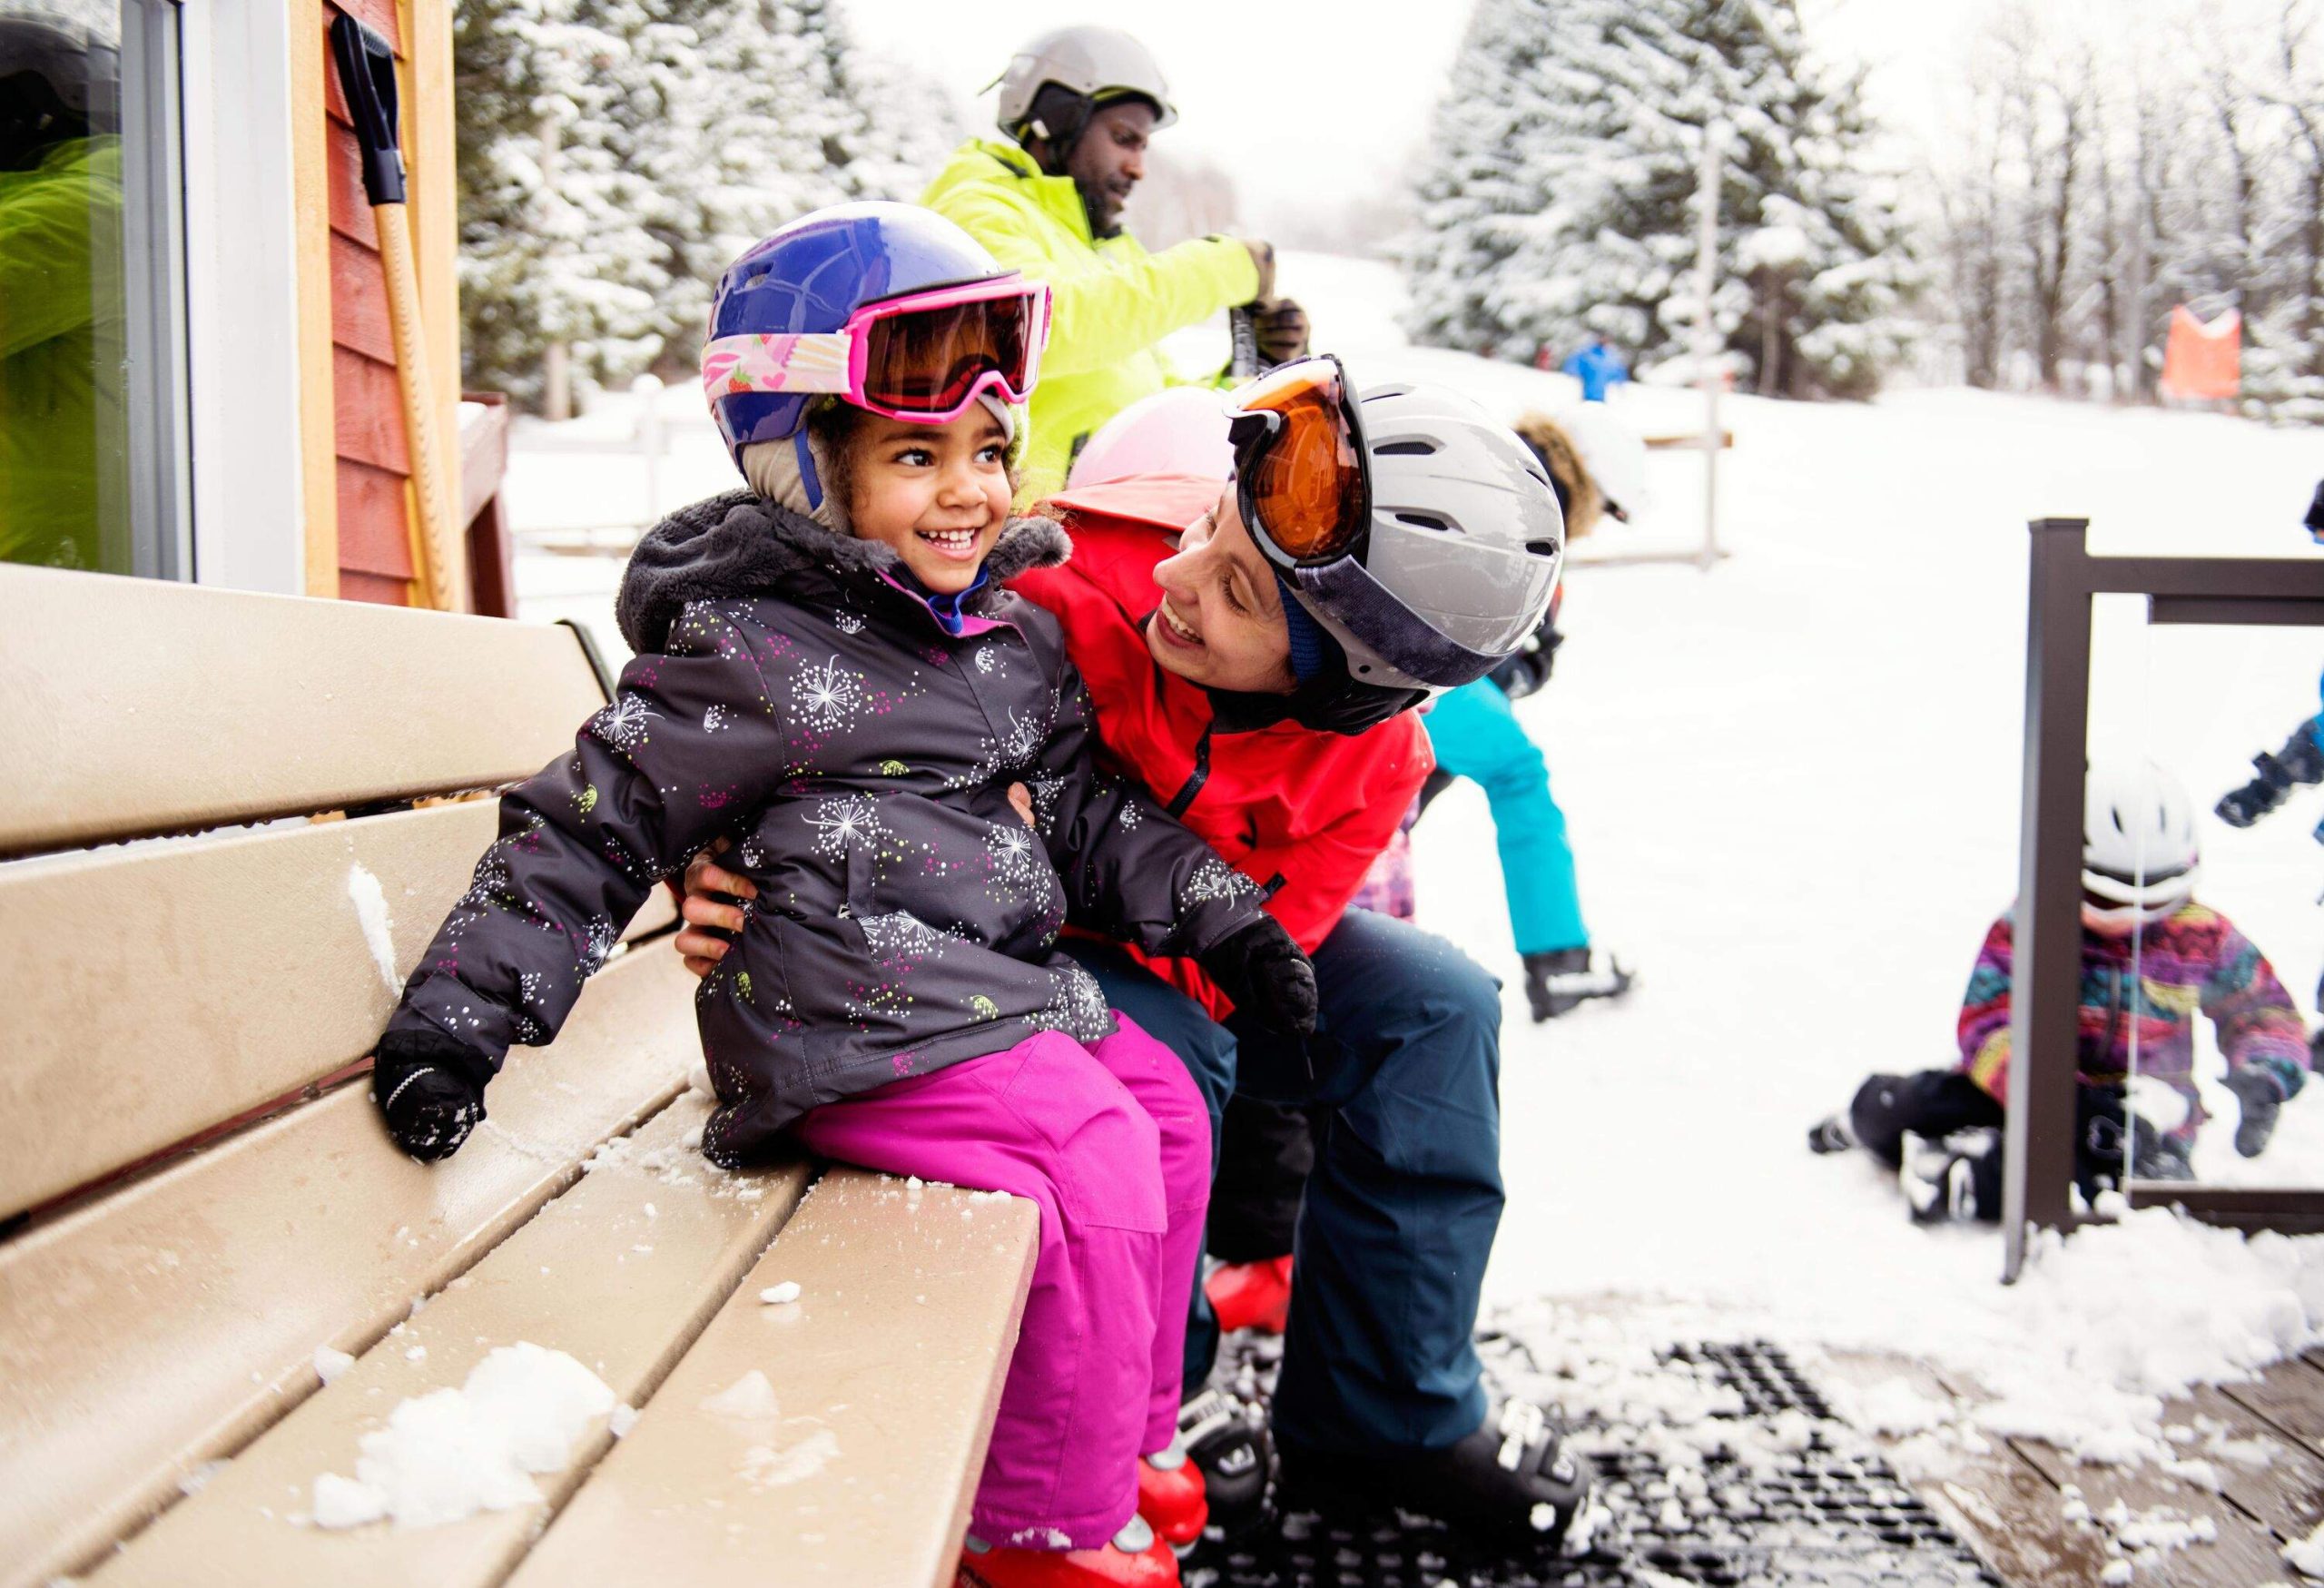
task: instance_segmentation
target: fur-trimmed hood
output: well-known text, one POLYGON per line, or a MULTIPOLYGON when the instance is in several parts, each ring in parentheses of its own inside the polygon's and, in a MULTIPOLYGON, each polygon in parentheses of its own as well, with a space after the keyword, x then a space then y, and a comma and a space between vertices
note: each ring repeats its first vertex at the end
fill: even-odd
MULTIPOLYGON (((639 655, 663 650, 671 626, 689 602, 785 590, 803 572, 816 571, 853 587, 880 587, 901 567, 896 554, 883 543, 848 537, 745 490, 735 489, 674 511, 640 540, 630 559, 616 602, 616 618, 626 643, 639 655)), ((1062 565, 1070 554, 1070 541, 1058 522, 1046 517, 1011 518, 984 562, 985 583, 961 604, 968 613, 984 612, 1001 598, 1003 583, 1023 571, 1062 565)))
POLYGON ((1603 490, 1582 461, 1581 452, 1565 428, 1548 415, 1538 410, 1526 413, 1512 426, 1518 435, 1536 454, 1551 475, 1563 513, 1569 539, 1578 539, 1591 533, 1606 512, 1603 490))

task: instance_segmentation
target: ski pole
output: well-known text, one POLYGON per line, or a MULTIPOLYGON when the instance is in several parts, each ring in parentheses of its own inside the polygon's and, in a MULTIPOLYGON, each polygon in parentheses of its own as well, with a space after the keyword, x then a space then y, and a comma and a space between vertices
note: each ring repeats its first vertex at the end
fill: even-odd
POLYGON ((1238 306, 1229 310, 1231 349, 1228 374, 1238 381, 1250 379, 1262 371, 1256 340, 1254 319, 1247 306, 1238 306))
POLYGON ((386 38, 343 13, 332 19, 331 42, 340 84, 361 152, 364 186, 378 228, 410 467, 409 478, 418 523, 412 544, 416 579, 427 606, 447 611, 454 607, 454 546, 450 481, 436 418, 406 196, 406 173, 399 144, 399 107, 394 54, 386 38))

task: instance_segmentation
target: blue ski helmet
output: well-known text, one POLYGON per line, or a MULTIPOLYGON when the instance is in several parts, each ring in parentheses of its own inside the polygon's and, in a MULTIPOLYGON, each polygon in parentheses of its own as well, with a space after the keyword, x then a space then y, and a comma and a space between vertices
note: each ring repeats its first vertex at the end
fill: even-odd
MULTIPOLYGON (((825 334, 842 331, 857 309, 894 297, 1012 275, 958 224, 927 209, 895 202, 864 201, 825 207, 783 226, 744 252, 723 273, 714 296, 706 340, 745 334, 825 334)), ((818 394, 797 392, 711 393, 712 415, 739 469, 743 449, 753 443, 797 437, 818 394)))

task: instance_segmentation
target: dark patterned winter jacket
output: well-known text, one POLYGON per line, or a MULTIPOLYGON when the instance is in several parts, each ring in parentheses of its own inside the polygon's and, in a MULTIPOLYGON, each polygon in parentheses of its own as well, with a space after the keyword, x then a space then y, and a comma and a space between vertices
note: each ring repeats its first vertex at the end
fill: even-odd
POLYGON ((1093 1041, 1113 1027, 1097 983, 1053 946, 1068 920, 1152 952, 1197 954, 1259 916, 1258 889, 1131 786, 1095 767, 1088 703, 1054 619, 1000 582, 1067 556, 1065 533, 1047 519, 1016 520, 997 541, 981 585, 950 609, 908 589, 894 555, 737 491, 679 511, 642 541, 625 576, 618 617, 635 651, 613 700, 579 732, 574 752, 504 797, 500 834, 408 984, 389 1031, 449 1033, 496 1066, 510 1044, 548 1041, 648 891, 717 837, 734 840, 725 861, 759 888, 743 932, 697 996, 703 1045, 721 1100, 704 1143, 720 1162, 747 1158, 807 1109, 1013 1045, 1044 1029, 1093 1041), (1030 795, 1023 814, 1010 803, 1012 784, 1030 795))

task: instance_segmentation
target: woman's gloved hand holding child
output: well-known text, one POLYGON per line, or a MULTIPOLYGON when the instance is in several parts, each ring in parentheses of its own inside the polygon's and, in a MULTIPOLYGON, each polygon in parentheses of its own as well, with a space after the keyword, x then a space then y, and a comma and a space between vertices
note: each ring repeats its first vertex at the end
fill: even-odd
POLYGON ((1313 964, 1286 929, 1272 917, 1264 915, 1213 945, 1198 961, 1206 975, 1247 1016, 1269 1031, 1304 1037, 1313 1032, 1318 1010, 1318 996, 1313 964))

